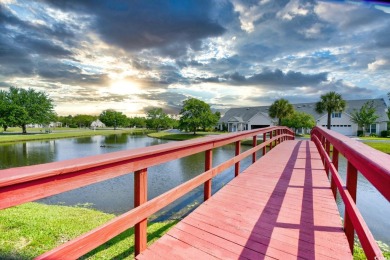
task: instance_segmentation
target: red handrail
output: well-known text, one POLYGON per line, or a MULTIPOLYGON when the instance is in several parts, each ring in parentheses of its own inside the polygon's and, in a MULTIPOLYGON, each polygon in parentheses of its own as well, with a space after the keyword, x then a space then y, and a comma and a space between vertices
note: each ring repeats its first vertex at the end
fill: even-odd
POLYGON ((285 140, 294 139, 294 133, 286 127, 270 127, 261 129, 246 131, 179 142, 170 143, 148 147, 82 158, 38 165, 8 169, 0 171, 0 209, 9 207, 50 196, 129 173, 135 172, 134 196, 135 200, 135 208, 92 230, 38 257, 37 259, 56 259, 65 255, 70 258, 76 258, 85 254, 135 225, 135 255, 146 249, 146 230, 147 218, 180 197, 202 184, 205 186, 204 193, 205 200, 211 196, 211 179, 234 164, 239 172, 239 162, 246 157, 251 155, 255 161, 257 151, 268 145, 279 143, 285 140), (186 182, 147 202, 147 168, 159 164, 194 154, 206 151, 205 166, 205 172, 186 182), (267 133, 271 137, 259 145, 254 141, 254 147, 242 153, 236 148, 236 156, 217 166, 212 167, 212 149, 231 143, 238 145, 241 140, 252 137, 256 141, 256 136, 261 134, 265 137, 267 133))
POLYGON ((315 143, 321 155, 327 173, 331 172, 331 185, 333 193, 336 197, 336 187, 345 205, 344 230, 347 236, 352 253, 353 251, 355 230, 357 234, 363 249, 368 259, 384 259, 381 251, 364 220, 356 206, 357 176, 357 170, 389 201, 390 199, 390 156, 336 132, 320 127, 315 127, 311 133, 311 138, 315 143), (338 173, 338 156, 340 152, 348 161, 347 168, 346 187, 338 173), (334 146, 332 160, 330 157, 330 145, 334 146))

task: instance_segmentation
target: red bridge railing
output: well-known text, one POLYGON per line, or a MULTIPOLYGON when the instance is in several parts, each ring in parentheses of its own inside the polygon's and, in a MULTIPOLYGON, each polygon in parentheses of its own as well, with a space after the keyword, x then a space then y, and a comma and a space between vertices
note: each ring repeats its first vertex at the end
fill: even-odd
POLYGON ((130 228, 135 227, 135 255, 146 249, 147 243, 146 230, 147 218, 158 211, 197 187, 204 184, 204 199, 207 200, 211 195, 211 179, 234 164, 236 176, 240 173, 240 161, 246 157, 252 155, 252 162, 256 161, 256 152, 261 149, 264 155, 266 151, 266 146, 276 145, 285 140, 294 139, 294 133, 286 127, 270 127, 260 129, 197 139, 186 141, 170 143, 137 149, 45 164, 1 170, 0 175, 0 209, 6 208, 53 195, 134 172, 134 204, 135 208, 88 232, 36 258, 39 259, 57 259, 65 255, 69 258, 78 258, 130 228), (205 152, 205 172, 151 200, 147 201, 147 168, 152 166, 201 152, 205 152), (231 143, 235 143, 235 156, 220 165, 212 167, 212 149, 231 143), (253 148, 240 154, 240 147, 241 141, 248 138, 252 138, 253 148), (257 145, 257 137, 262 135, 263 143, 257 145))
POLYGON ((382 253, 370 231, 356 205, 357 181, 357 170, 390 202, 390 156, 374 149, 360 142, 354 140, 338 133, 321 127, 315 127, 311 133, 311 138, 315 143, 321 155, 328 176, 331 180, 331 186, 335 199, 338 191, 345 205, 344 230, 347 236, 351 250, 353 253, 355 230, 363 249, 368 259, 384 259, 382 253), (346 186, 338 174, 338 162, 340 153, 347 159, 347 167, 346 186), (331 145, 333 149, 332 160, 330 157, 331 145))

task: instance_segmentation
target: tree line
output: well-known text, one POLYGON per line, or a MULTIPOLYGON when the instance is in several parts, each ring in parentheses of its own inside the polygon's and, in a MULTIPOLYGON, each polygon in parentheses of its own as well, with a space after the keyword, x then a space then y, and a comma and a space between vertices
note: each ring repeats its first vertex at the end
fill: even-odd
POLYGON ((8 91, 0 90, 0 124, 5 131, 10 127, 18 126, 22 128, 23 133, 27 133, 27 125, 32 124, 37 124, 48 125, 52 122, 61 122, 63 126, 75 128, 89 128, 93 122, 98 119, 108 127, 114 127, 115 130, 118 127, 134 127, 154 129, 158 131, 161 129, 176 128, 195 133, 199 129, 205 130, 209 128, 214 128, 220 117, 220 112, 213 113, 208 104, 200 100, 193 98, 188 99, 184 101, 180 114, 180 120, 164 112, 162 108, 153 108, 148 110, 145 117, 128 117, 121 112, 111 109, 103 110, 99 116, 83 114, 64 116, 57 116, 54 110, 53 100, 44 92, 35 90, 30 88, 26 90, 21 88, 10 87, 8 91))

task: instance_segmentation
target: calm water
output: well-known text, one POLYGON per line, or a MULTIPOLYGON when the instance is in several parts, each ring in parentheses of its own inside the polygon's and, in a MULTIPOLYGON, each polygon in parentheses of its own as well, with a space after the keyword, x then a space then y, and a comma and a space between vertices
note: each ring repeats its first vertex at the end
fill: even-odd
MULTIPOLYGON (((0 145, 0 169, 44 163, 88 156, 166 143, 168 141, 150 138, 146 136, 123 135, 99 136, 21 143, 4 145, 0 145)), ((108 213, 121 214, 133 208, 133 175, 130 174, 88 186, 40 200, 42 203, 72 205, 85 204, 108 213)), ((166 163, 148 169, 148 199, 151 199, 203 172, 204 168, 204 153, 194 155, 166 163)), ((357 204, 363 216, 377 240, 390 244, 390 220, 390 206, 387 200, 373 188, 363 176, 359 175, 357 204)), ((187 213, 203 200, 203 188, 199 187, 155 215, 155 220, 160 220, 175 217, 181 217, 187 213)), ((234 156, 234 145, 228 145, 213 151, 213 165, 219 164, 234 156)), ((233 178, 235 172, 232 167, 213 179, 213 193, 233 178)), ((346 161, 340 157, 340 172, 345 181, 346 161)), ((241 171, 250 165, 251 158, 246 158, 241 164, 241 171)), ((338 197, 338 204, 343 217, 343 207, 342 203, 338 197)), ((242 151, 249 150, 249 146, 243 146, 242 151)))

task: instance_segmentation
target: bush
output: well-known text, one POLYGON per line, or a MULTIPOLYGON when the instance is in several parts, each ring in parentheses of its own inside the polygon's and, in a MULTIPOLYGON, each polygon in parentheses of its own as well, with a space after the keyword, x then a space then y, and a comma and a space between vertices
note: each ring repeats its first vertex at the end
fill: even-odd
POLYGON ((70 126, 69 124, 69 128, 77 128, 79 127, 75 124, 71 124, 70 126))
POLYGON ((380 136, 382 137, 386 137, 390 136, 390 130, 385 130, 381 131, 381 132, 380 136))
POLYGON ((360 137, 364 136, 363 130, 357 130, 357 136, 360 137))
POLYGON ((370 137, 377 137, 377 134, 376 133, 372 133, 371 132, 370 137))

